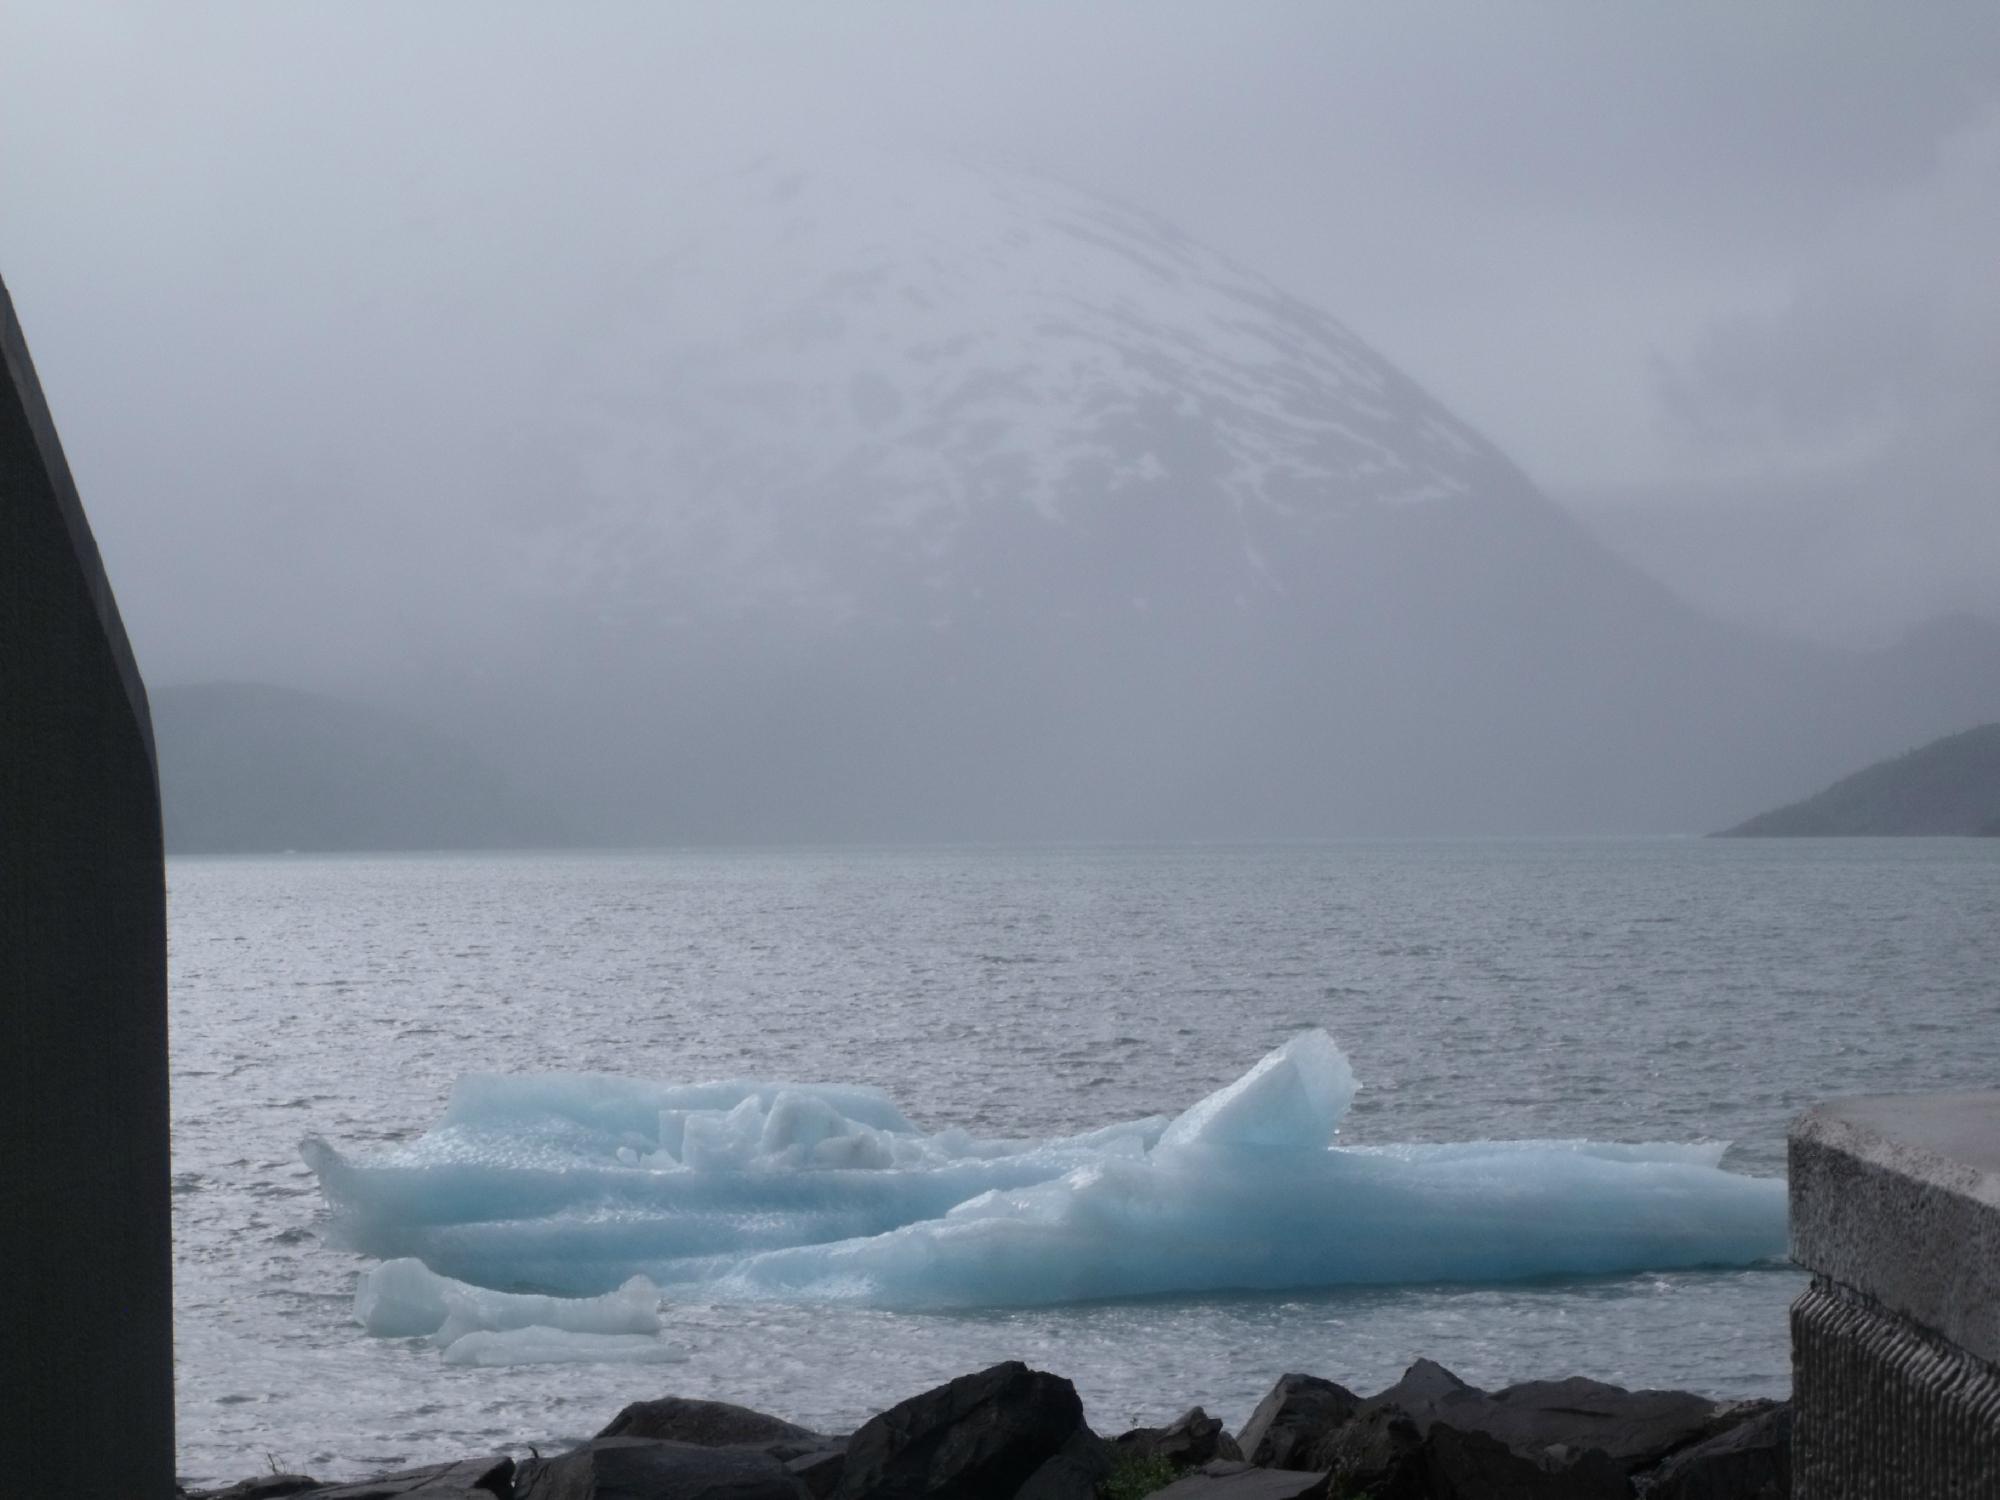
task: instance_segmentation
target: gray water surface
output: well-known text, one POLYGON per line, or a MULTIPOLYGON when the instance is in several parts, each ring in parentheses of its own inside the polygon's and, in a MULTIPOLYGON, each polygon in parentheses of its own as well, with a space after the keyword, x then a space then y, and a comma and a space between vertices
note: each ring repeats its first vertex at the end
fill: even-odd
POLYGON ((1790 1375, 1784 1311, 1802 1279, 1786 1267, 1500 1287, 1426 1287, 1141 1301, 973 1314, 903 1314, 864 1309, 674 1305, 668 1327, 692 1358, 670 1367, 445 1368, 427 1343, 368 1339, 348 1317, 359 1258, 324 1246, 324 1207, 295 1147, 309 1131, 356 1150, 421 1133, 461 1072, 603 1071, 677 1080, 744 1075, 880 1085, 924 1127, 1038 1137, 1183 1107, 1304 1026, 1326 1026, 1348 1052, 1363 1086, 1342 1136, 1352 1142, 1520 1137, 1732 1141, 1731 1168, 1781 1173, 1785 1121, 1816 1098, 2000 1083, 2000 841, 1658 841, 1359 843, 1247 848, 692 851, 633 854, 173 860, 170 875, 180 1468, 190 1479, 231 1479, 277 1463, 331 1477, 596 1431, 625 1401, 668 1392, 726 1397, 836 1430, 926 1385, 1000 1358, 1021 1357, 1074 1378, 1100 1432, 1167 1417, 1197 1401, 1236 1424, 1279 1372, 1301 1369, 1374 1389, 1423 1354, 1482 1384, 1567 1374, 1733 1395, 1785 1393, 1790 1375))

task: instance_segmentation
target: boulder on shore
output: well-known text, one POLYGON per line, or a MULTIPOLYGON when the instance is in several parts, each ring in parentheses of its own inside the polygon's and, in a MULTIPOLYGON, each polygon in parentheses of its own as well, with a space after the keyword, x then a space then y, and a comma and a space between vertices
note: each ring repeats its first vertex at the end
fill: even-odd
POLYGON ((522 1462, 493 1457, 429 1466, 358 1483, 324 1484, 302 1475, 269 1474, 184 1500, 1096 1500, 1118 1457, 1161 1462, 1177 1475, 1156 1500, 1640 1500, 1787 1500, 1790 1490, 1791 1408, 1768 1401, 1724 1403, 1683 1392, 1626 1389, 1579 1377, 1481 1390, 1432 1361, 1418 1360, 1394 1386, 1365 1399, 1329 1380, 1297 1373, 1281 1377, 1235 1440, 1198 1406, 1161 1428, 1138 1428, 1108 1443, 1090 1430, 1071 1382, 1014 1361, 921 1392, 873 1418, 848 1438, 833 1437, 733 1404, 669 1397, 627 1405, 598 1437, 565 1454, 522 1462))
POLYGON ((1151 1496, 1147 1500, 1331 1500, 1333 1494, 1330 1474, 1256 1467, 1240 1461, 1216 1460, 1190 1472, 1151 1496))
POLYGON ((1291 1373, 1281 1376, 1235 1439, 1243 1457, 1252 1465, 1274 1469, 1307 1470, 1323 1467, 1312 1460, 1316 1446, 1351 1419, 1362 1399, 1336 1383, 1305 1374, 1291 1373))
POLYGON ((731 1403, 671 1396, 628 1404, 596 1435, 601 1438, 630 1437, 680 1442, 707 1447, 754 1446, 786 1459, 836 1446, 839 1441, 776 1417, 731 1403))
POLYGON ((560 1456, 523 1465, 510 1500, 724 1500, 812 1500, 811 1493, 781 1460, 751 1448, 709 1446, 634 1437, 596 1438, 560 1456))
POLYGON ((1439 1421, 1423 1437, 1424 1500, 1628 1500, 1632 1488, 1623 1470, 1601 1450, 1591 1449, 1578 1454, 1527 1456, 1498 1438, 1477 1430, 1461 1431, 1439 1421))
POLYGON ((1248 1458, 1260 1467, 1332 1474, 1334 1490, 1384 1500, 1483 1500, 1498 1496, 1559 1500, 1624 1500, 1638 1483, 1646 1493, 1688 1500, 1735 1500, 1739 1474, 1745 1500, 1768 1500, 1754 1484, 1777 1484, 1778 1449, 1788 1458, 1788 1432, 1767 1402, 1722 1403, 1685 1392, 1625 1389, 1585 1378, 1524 1382, 1491 1393, 1471 1385, 1431 1360, 1418 1360, 1394 1386, 1364 1400, 1315 1376, 1287 1375, 1276 1384, 1238 1438, 1248 1458))
POLYGON ((1244 1455, 1236 1440, 1225 1430, 1221 1420, 1209 1416, 1201 1406, 1195 1406, 1162 1428, 1135 1428, 1112 1440, 1115 1455, 1163 1460, 1179 1472, 1218 1460, 1242 1462, 1244 1455))
POLYGON ((307 1500, 514 1500, 515 1462, 506 1457, 491 1457, 422 1467, 372 1480, 327 1486, 299 1493, 307 1500))
POLYGON ((849 1439, 844 1470, 835 1500, 917 1500, 921 1497, 987 1497, 1010 1500, 1033 1483, 1035 1500, 1055 1500, 1073 1494, 1085 1500, 1110 1467, 1101 1443, 1085 1424, 1079 1398, 1069 1380, 1008 1361, 914 1396, 864 1423, 849 1439))
POLYGON ((1641 1480, 1640 1493, 1648 1500, 1787 1500, 1791 1492, 1791 1447, 1792 1411, 1789 1403, 1780 1403, 1697 1445, 1678 1452, 1641 1480))

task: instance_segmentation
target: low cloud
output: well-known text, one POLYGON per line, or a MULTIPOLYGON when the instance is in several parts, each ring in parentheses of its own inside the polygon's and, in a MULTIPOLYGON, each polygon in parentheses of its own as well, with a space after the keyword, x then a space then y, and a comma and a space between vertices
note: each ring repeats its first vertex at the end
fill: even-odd
POLYGON ((1654 362, 1661 424, 1680 477, 1634 491, 1602 523, 1625 549, 1711 608, 1812 634, 1880 639, 1944 612, 2000 613, 2000 296, 2000 109, 1940 142, 1931 171, 1894 192, 1877 194, 1846 213, 1798 269, 1776 308, 1714 322, 1687 358, 1654 362))

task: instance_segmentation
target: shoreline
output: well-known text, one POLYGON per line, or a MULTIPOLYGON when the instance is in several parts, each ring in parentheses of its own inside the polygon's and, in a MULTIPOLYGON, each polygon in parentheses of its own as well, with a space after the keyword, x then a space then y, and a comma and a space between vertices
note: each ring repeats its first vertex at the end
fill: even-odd
POLYGON ((1390 1387, 1367 1396, 1309 1374, 1283 1374, 1235 1434, 1197 1405, 1163 1426, 1096 1433, 1070 1380, 1008 1360, 896 1402, 845 1434, 825 1434, 734 1403, 669 1396, 629 1403, 594 1437, 566 1450, 517 1460, 494 1451, 357 1481, 270 1472, 218 1487, 177 1489, 179 1500, 538 1500, 949 1500, 1137 1500, 1150 1494, 1176 1500, 1334 1500, 1371 1495, 1404 1500, 1617 1500, 1781 1500, 1790 1493, 1790 1401, 1718 1400, 1683 1391, 1632 1390, 1573 1375, 1481 1390, 1429 1359, 1419 1359, 1390 1387))

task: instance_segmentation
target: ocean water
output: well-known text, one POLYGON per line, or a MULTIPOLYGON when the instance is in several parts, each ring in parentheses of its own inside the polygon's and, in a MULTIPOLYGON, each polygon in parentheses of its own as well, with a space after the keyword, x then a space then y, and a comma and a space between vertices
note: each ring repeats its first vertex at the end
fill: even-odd
POLYGON ((1732 841, 1378 842, 1255 848, 811 850, 374 858, 179 859, 170 863, 178 1378, 181 1472, 220 1481, 279 1464, 335 1478, 474 1451, 587 1437, 627 1401, 670 1392, 734 1399, 832 1430, 965 1369, 1018 1356, 1073 1378, 1100 1432, 1168 1417, 1196 1401, 1236 1424, 1280 1372, 1303 1369, 1369 1390, 1422 1354, 1484 1384, 1571 1373, 1727 1395, 1783 1394, 1790 1380, 1784 1309, 1803 1281, 1787 1266, 1566 1280, 1135 1299, 1046 1308, 929 1312, 674 1300, 665 1320, 685 1364, 449 1368, 425 1341, 369 1338, 350 1316, 362 1257, 327 1245, 327 1212, 297 1145, 313 1133, 360 1157, 422 1134, 463 1072, 595 1071, 674 1081, 748 1076, 881 1086, 925 1129, 1041 1138, 1182 1108, 1305 1027, 1327 1028, 1362 1081, 1343 1143, 1536 1137, 1731 1142, 1726 1166, 1779 1175, 1786 1119, 1816 1099, 1846 1093, 1992 1085, 2000 1074, 2000 843, 1968 841, 1732 841))

